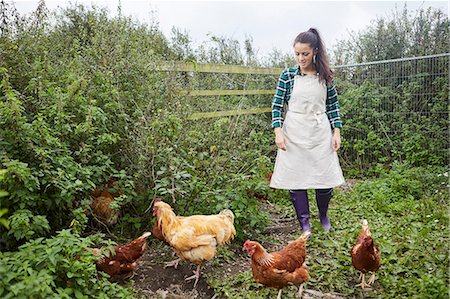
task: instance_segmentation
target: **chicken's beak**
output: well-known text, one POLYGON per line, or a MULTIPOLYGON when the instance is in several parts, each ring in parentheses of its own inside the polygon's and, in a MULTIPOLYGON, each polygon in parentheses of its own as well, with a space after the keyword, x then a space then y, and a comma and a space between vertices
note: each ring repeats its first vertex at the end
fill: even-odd
POLYGON ((250 244, 249 245, 250 240, 248 240, 243 244, 242 251, 246 251, 249 252, 250 244))
POLYGON ((247 254, 251 256, 253 254, 254 250, 251 246, 252 245, 249 245, 245 244, 242 249, 242 251, 247 251, 247 254))

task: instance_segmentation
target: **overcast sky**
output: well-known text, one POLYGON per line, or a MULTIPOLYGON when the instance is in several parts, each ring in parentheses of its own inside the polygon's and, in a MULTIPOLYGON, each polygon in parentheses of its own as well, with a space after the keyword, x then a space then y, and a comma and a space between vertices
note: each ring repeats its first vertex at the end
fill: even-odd
MULTIPOLYGON (((328 50, 332 48, 336 41, 348 37, 348 32, 362 30, 378 17, 390 16, 395 7, 402 9, 405 3, 411 11, 426 7, 440 8, 448 15, 449 5, 447 0, 437 1, 142 1, 127 1, 121 0, 123 15, 131 15, 143 22, 149 22, 155 17, 165 35, 169 38, 172 27, 176 27, 187 31, 197 45, 204 41, 208 40, 208 33, 236 39, 242 43, 246 36, 252 36, 253 44, 260 56, 268 54, 274 47, 286 53, 292 52, 292 42, 297 34, 314 26, 321 32, 328 50)), ((49 9, 66 6, 70 3, 82 3, 88 6, 92 4, 102 7, 107 7, 112 14, 116 14, 119 0, 105 0, 99 1, 85 0, 76 1, 45 1, 49 9)), ((14 1, 19 12, 27 13, 36 8, 38 1, 23 1, 14 1)))

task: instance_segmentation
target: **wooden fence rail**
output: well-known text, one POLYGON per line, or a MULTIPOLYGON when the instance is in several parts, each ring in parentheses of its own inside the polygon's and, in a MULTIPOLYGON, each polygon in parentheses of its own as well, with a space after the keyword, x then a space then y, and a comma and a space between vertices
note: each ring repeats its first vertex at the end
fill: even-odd
POLYGON ((183 90, 178 93, 178 95, 189 96, 220 96, 225 95, 229 96, 236 95, 269 95, 269 94, 273 95, 275 91, 276 90, 191 90, 189 91, 183 90))
POLYGON ((157 68, 162 71, 190 72, 205 73, 217 73, 250 74, 278 75, 282 72, 283 68, 275 68, 253 67, 238 65, 212 64, 200 64, 193 62, 165 62, 157 68))
MULTIPOLYGON (((166 62, 158 67, 158 70, 170 72, 172 71, 177 72, 212 73, 245 74, 255 74, 277 76, 282 72, 283 68, 274 68, 252 67, 237 65, 198 64, 194 62, 166 62)), ((182 90, 178 92, 178 95, 183 96, 225 96, 248 95, 272 95, 275 93, 275 89, 273 90, 182 90)), ((211 112, 195 113, 188 117, 188 119, 196 119, 243 115, 250 114, 266 113, 271 112, 271 107, 266 107, 264 108, 258 108, 235 110, 211 112)))
POLYGON ((192 120, 206 118, 222 117, 227 116, 233 116, 251 114, 266 113, 271 112, 271 108, 267 108, 259 108, 247 109, 235 110, 223 111, 211 112, 195 113, 188 117, 188 119, 192 120))

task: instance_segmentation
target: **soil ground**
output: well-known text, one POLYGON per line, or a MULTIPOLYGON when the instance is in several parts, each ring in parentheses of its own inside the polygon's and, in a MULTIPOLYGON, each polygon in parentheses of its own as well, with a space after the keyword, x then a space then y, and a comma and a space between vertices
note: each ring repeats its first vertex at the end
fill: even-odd
MULTIPOLYGON (((146 253, 139 261, 139 266, 132 279, 135 289, 142 298, 182 299, 210 298, 219 299, 208 285, 206 276, 212 274, 221 274, 225 279, 238 273, 250 270, 250 259, 245 252, 241 251, 242 245, 235 242, 228 246, 228 250, 231 251, 232 258, 224 258, 219 255, 216 259, 205 264, 202 270, 202 274, 195 289, 193 287, 194 280, 185 281, 186 278, 192 276, 197 266, 187 262, 180 262, 177 268, 169 267, 165 268, 164 264, 177 258, 169 246, 155 239, 150 241, 149 248, 146 253)), ((271 225, 264 230, 264 234, 272 236, 270 241, 261 241, 261 243, 269 252, 279 250, 296 237, 300 236, 300 228, 296 218, 288 218, 292 216, 281 215, 274 206, 264 199, 261 203, 261 208, 269 212, 271 220, 271 225)), ((325 294, 312 290, 305 290, 303 298, 343 298, 338 294, 329 293, 325 294)), ((348 191, 353 182, 347 186, 343 186, 344 191, 348 191)))

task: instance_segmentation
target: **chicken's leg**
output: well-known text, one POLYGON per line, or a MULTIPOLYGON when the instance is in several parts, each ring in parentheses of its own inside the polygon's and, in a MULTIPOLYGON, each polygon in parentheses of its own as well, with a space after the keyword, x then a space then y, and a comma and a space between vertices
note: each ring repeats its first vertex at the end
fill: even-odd
POLYGON ((186 280, 191 280, 195 278, 194 287, 195 288, 199 279, 200 275, 200 273, 201 265, 199 265, 198 264, 197 269, 194 273, 195 273, 194 275, 185 279, 186 280))
POLYGON ((371 276, 367 282, 368 285, 372 285, 374 282, 376 278, 375 273, 374 271, 371 276))
POLYGON ((302 298, 303 289, 303 285, 305 284, 302 283, 299 288, 298 293, 298 298, 302 298))
POLYGON ((370 287, 370 285, 366 283, 365 278, 365 274, 362 274, 362 280, 360 284, 356 285, 356 286, 360 286, 362 288, 370 287))
POLYGON ((281 299, 281 297, 282 289, 280 289, 278 294, 277 299, 281 299))
POLYGON ((173 268, 177 269, 178 263, 182 260, 179 258, 170 262, 165 263, 165 264, 164 268, 171 267, 175 267, 173 268))

